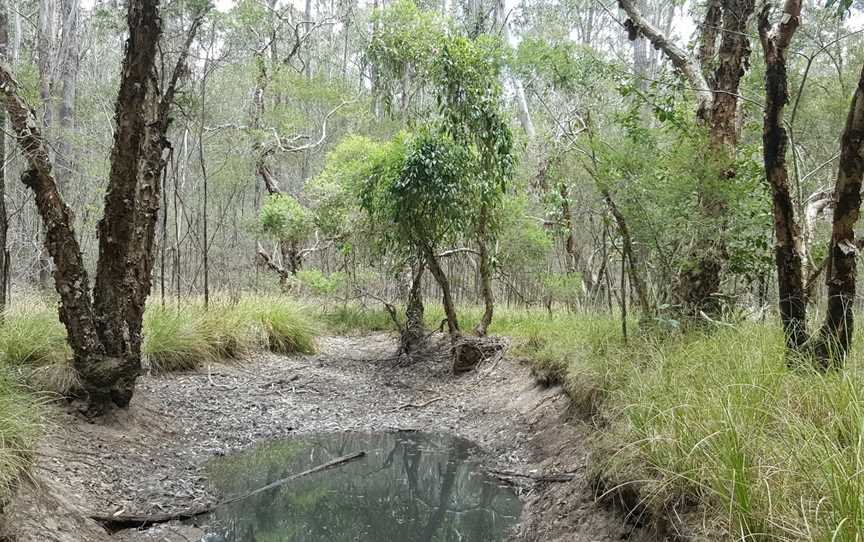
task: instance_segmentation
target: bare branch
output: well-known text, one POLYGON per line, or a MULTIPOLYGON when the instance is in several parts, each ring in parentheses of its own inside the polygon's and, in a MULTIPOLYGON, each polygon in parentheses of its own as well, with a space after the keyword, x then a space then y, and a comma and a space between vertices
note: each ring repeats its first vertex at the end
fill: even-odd
POLYGON ((629 18, 630 27, 640 33, 652 43, 656 48, 660 49, 676 68, 688 81, 696 93, 697 105, 697 111, 701 112, 700 118, 710 110, 713 103, 713 94, 707 81, 702 72, 699 62, 674 43, 656 27, 644 18, 633 0, 619 0, 618 5, 625 11, 629 18))

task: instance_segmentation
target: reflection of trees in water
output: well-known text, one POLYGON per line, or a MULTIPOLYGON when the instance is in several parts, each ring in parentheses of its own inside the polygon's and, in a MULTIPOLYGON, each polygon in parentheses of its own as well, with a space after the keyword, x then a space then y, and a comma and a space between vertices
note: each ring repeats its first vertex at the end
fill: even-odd
POLYGON ((242 494, 274 480, 359 450, 368 451, 366 459, 306 478, 234 504, 216 513, 215 519, 228 528, 231 542, 298 541, 388 541, 447 542, 460 540, 476 542, 502 540, 507 528, 517 520, 521 505, 512 493, 499 487, 476 471, 476 465, 467 461, 473 450, 470 442, 446 436, 411 432, 368 435, 351 433, 308 437, 299 447, 296 442, 276 443, 239 456, 223 459, 214 466, 211 478, 216 486, 227 495, 242 494))

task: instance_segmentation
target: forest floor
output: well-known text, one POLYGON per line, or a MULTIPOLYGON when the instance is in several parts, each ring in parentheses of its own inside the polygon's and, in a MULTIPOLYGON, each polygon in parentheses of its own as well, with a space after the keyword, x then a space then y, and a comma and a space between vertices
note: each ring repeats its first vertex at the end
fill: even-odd
POLYGON ((210 458, 248 448, 263 441, 310 433, 352 431, 418 430, 451 433, 477 442, 486 454, 480 460, 491 469, 540 474, 577 473, 571 482, 536 482, 526 478, 517 488, 526 506, 514 541, 579 541, 646 540, 654 538, 625 523, 619 514, 595 502, 586 471, 591 452, 586 439, 592 429, 568 416, 569 401, 559 388, 538 385, 527 366, 506 357, 458 377, 451 374, 444 341, 410 366, 398 365, 392 357, 397 345, 391 334, 322 338, 318 355, 289 357, 258 353, 241 365, 212 365, 196 372, 141 378, 131 408, 92 424, 70 410, 57 409, 54 428, 38 448, 31 483, 24 484, 7 511, 7 525, 13 526, 9 538, 21 541, 91 542, 110 541, 137 542, 155 540, 173 542, 199 540, 206 529, 169 523, 142 531, 125 530, 109 535, 87 516, 91 514, 148 513, 182 510, 214 502, 220 497, 211 493, 203 467, 210 458))

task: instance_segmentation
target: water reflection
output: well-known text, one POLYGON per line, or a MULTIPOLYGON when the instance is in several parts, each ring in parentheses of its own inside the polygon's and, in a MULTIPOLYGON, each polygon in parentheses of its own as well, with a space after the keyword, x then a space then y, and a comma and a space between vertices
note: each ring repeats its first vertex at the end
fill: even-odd
POLYGON ((221 508, 207 522, 216 525, 229 542, 338 542, 342 541, 397 542, 491 542, 504 540, 507 532, 518 520, 522 505, 513 493, 486 476, 469 457, 477 450, 470 441, 446 435, 410 432, 371 434, 346 433, 318 435, 263 445, 249 452, 215 460, 210 467, 210 480, 226 496, 241 495, 278 479, 360 450, 368 452, 366 457, 338 468, 313 475, 221 508))

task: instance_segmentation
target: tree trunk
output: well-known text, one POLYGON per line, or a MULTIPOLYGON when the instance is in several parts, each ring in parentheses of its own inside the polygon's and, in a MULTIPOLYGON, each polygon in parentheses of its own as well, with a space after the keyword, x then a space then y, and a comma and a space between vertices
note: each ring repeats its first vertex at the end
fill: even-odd
MULTIPOLYGON (((507 87, 508 80, 514 91, 519 121, 529 142, 535 138, 536 132, 528 106, 524 88, 521 80, 515 74, 511 73, 508 75, 502 75, 504 87, 507 87)), ((500 25, 504 43, 509 47, 515 49, 516 43, 513 38, 506 12, 506 8, 504 0, 497 0, 495 7, 495 21, 496 25, 500 25)))
MULTIPOLYGON (((720 182, 735 177, 734 161, 738 137, 738 95, 740 82, 746 70, 750 52, 747 24, 755 8, 755 0, 722 0, 722 28, 717 65, 712 77, 714 96, 708 118, 709 130, 709 144, 718 159, 722 169, 720 182)), ((696 315, 702 312, 718 314, 720 307, 717 295, 721 288, 721 273, 728 257, 725 239, 727 207, 724 197, 714 185, 719 179, 703 179, 699 188, 699 201, 704 222, 701 226, 692 259, 694 264, 684 271, 680 284, 681 289, 680 296, 687 313, 696 315)))
POLYGON ((423 247, 423 252, 429 269, 442 291, 442 302, 448 326, 448 331, 452 341, 455 342, 460 335, 459 326, 454 303, 452 297, 449 280, 441 267, 433 248, 427 245, 423 247))
POLYGON ((826 281, 828 288, 828 305, 825 324, 821 328, 815 350, 816 354, 824 369, 841 367, 852 342, 854 325, 852 308, 856 290, 858 246, 856 242, 854 229, 860 213, 862 178, 864 174, 864 88, 864 68, 863 68, 850 107, 841 141, 841 152, 838 174, 834 192, 835 207, 832 224, 832 235, 826 271, 826 281))
POLYGON ((153 249, 160 194, 160 177, 165 165, 163 153, 168 144, 164 137, 171 119, 168 115, 197 23, 191 28, 176 67, 161 98, 154 84, 156 48, 161 33, 158 0, 130 0, 127 18, 129 31, 115 112, 116 130, 104 216, 99 225, 100 247, 94 298, 90 297, 89 282, 74 229, 71 211, 60 196, 45 142, 35 119, 20 97, 19 88, 5 65, 0 68, 0 85, 12 126, 29 166, 21 180, 35 193, 36 204, 46 231, 46 246, 55 266, 55 286, 60 297, 60 317, 66 328, 75 368, 79 373, 92 415, 101 413, 112 404, 123 407, 129 404, 140 368, 141 325, 146 298, 149 294, 155 253, 153 249))
POLYGON ((412 271, 412 280, 408 296, 406 307, 406 322, 401 339, 401 348, 402 352, 409 354, 415 351, 418 347, 422 345, 425 335, 424 315, 425 309, 423 301, 422 289, 423 285, 423 277, 426 267, 426 263, 422 256, 416 262, 412 271))
POLYGON ((489 253, 489 247, 490 241, 488 233, 489 223, 488 206, 485 204, 481 205, 478 229, 479 268, 480 286, 482 296, 484 303, 484 312, 480 320, 474 330, 476 335, 483 337, 487 334, 488 329, 492 322, 494 310, 494 294, 492 286, 492 262, 489 253))
MULTIPOLYGON (((614 218, 622 240, 622 266, 629 266, 630 284, 636 292, 643 318, 650 316, 653 312, 641 266, 635 253, 629 230, 625 218, 614 202, 608 189, 603 187, 600 192, 606 204, 614 218)), ((622 290, 622 299, 626 296, 626 292, 622 290)), ((622 308, 626 306, 622 302, 622 308)))
MULTIPOLYGON (((2 321, 7 305, 7 297, 9 282, 9 254, 7 249, 8 217, 5 201, 6 185, 6 114, 4 109, 0 108, 0 162, 0 200, 0 321, 2 321)), ((7 4, 3 1, 0 5, 0 61, 9 62, 9 26, 7 4)))
POLYGON ((79 5, 78 0, 61 0, 61 15, 63 22, 63 30, 60 51, 60 74, 61 96, 58 112, 59 135, 57 156, 55 161, 60 192, 68 197, 67 191, 73 172, 74 167, 73 148, 70 142, 70 137, 73 129, 79 56, 78 23, 79 19, 79 5))
POLYGON ((633 0, 619 0, 619 5, 630 17, 625 25, 632 40, 641 34, 665 54, 692 87, 697 99, 697 117, 707 122, 709 133, 709 143, 722 165, 721 179, 704 179, 698 189, 702 217, 705 223, 701 225, 691 258, 692 264, 684 269, 679 279, 679 296, 686 314, 696 315, 702 312, 716 313, 720 307, 718 295, 721 285, 721 273, 728 257, 724 240, 726 204, 719 190, 712 184, 735 176, 734 162, 738 133, 738 93, 741 79, 747 68, 750 51, 747 24, 755 8, 755 0, 724 0, 709 2, 699 52, 695 57, 673 44, 666 34, 644 18, 633 0), (713 55, 718 33, 720 38, 716 67, 710 77, 705 75, 713 61, 713 55), (719 20, 721 28, 716 28, 719 20))
POLYGON ((25 152, 29 167, 22 176, 22 182, 33 191, 37 208, 45 229, 45 245, 54 262, 55 287, 60 297, 59 315, 67 330, 68 340, 73 352, 75 368, 81 375, 86 391, 91 393, 94 400, 105 400, 109 398, 111 383, 100 378, 102 365, 111 365, 104 357, 105 352, 97 334, 90 293, 89 282, 73 226, 72 213, 60 196, 53 176, 51 163, 46 146, 36 119, 27 105, 20 97, 20 91, 5 62, 0 69, 0 86, 11 126, 21 148, 25 152))
MULTIPOLYGON (((37 65, 39 76, 39 93, 42 110, 42 134, 50 140, 53 121, 52 86, 52 73, 51 58, 53 47, 53 25, 54 17, 52 0, 39 0, 38 7, 38 21, 36 41, 37 65)), ((49 288, 49 282, 50 264, 47 257, 40 251, 37 257, 37 287, 46 292, 49 288)))
POLYGON ((787 0, 783 12, 784 19, 772 31, 769 21, 771 4, 766 4, 761 11, 759 21, 759 32, 766 63, 765 85, 766 91, 766 101, 763 126, 763 154, 766 176, 772 191, 775 243, 775 262, 778 280, 779 308, 786 346, 789 351, 800 351, 808 339, 806 324, 807 298, 803 276, 802 245, 800 230, 790 190, 786 156, 789 139, 784 122, 784 110, 789 100, 786 55, 787 48, 798 27, 801 9, 800 0, 787 0))

